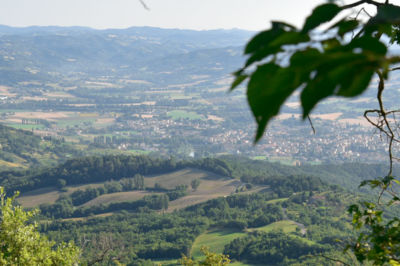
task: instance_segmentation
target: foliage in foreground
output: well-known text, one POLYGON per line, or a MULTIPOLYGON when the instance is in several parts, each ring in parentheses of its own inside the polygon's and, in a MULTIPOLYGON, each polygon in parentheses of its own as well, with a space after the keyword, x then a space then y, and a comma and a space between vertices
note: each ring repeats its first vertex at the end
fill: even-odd
POLYGON ((235 73, 236 78, 231 87, 233 89, 246 80, 248 101, 258 126, 255 141, 260 140, 269 122, 278 115, 281 108, 291 95, 299 92, 303 119, 310 119, 309 114, 319 103, 328 97, 335 96, 354 98, 366 91, 375 75, 378 79, 377 94, 378 109, 365 110, 363 117, 387 139, 389 166, 387 175, 361 184, 380 189, 378 204, 369 202, 359 205, 352 205, 349 210, 353 217, 353 223, 356 229, 363 229, 354 245, 348 245, 360 262, 370 261, 378 265, 387 263, 400 265, 400 229, 398 216, 386 222, 382 214, 386 207, 400 202, 400 198, 394 185, 400 184, 393 176, 393 163, 396 159, 393 153, 393 144, 399 141, 399 129, 395 116, 400 110, 386 110, 382 96, 390 73, 399 69, 400 57, 389 53, 389 44, 400 44, 400 6, 394 5, 388 0, 384 1, 365 0, 355 1, 346 5, 333 0, 316 7, 306 19, 302 28, 297 28, 284 22, 272 22, 272 28, 258 33, 247 45, 244 52, 249 57, 244 66, 235 73), (366 5, 377 8, 372 15, 365 10, 366 5), (390 198, 388 204, 382 204, 383 194, 390 198))
POLYGON ((205 255, 205 259, 201 261, 195 261, 190 258, 189 258, 184 255, 183 256, 179 263, 185 266, 224 266, 230 264, 230 260, 228 255, 221 254, 217 254, 209 251, 210 250, 206 247, 202 247, 201 250, 204 255, 205 255))
POLYGON ((56 247, 55 242, 49 240, 38 232, 36 223, 26 224, 36 213, 35 211, 24 211, 21 206, 14 206, 13 203, 15 198, 18 194, 12 197, 7 198, 3 188, 1 186, 0 191, 1 204, 0 202, 1 212, 0 237, 0 265, 17 265, 21 266, 40 265, 78 265, 80 254, 80 249, 75 246, 72 242, 68 243, 62 243, 56 247))

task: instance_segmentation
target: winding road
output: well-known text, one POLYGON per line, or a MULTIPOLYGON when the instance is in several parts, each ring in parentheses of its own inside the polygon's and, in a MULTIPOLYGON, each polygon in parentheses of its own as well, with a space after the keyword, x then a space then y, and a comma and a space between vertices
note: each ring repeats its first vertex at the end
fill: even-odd
POLYGON ((304 224, 299 223, 295 221, 289 219, 287 215, 287 209, 285 208, 283 208, 283 219, 292 222, 297 225, 300 229, 300 231, 303 236, 307 234, 307 229, 304 224))

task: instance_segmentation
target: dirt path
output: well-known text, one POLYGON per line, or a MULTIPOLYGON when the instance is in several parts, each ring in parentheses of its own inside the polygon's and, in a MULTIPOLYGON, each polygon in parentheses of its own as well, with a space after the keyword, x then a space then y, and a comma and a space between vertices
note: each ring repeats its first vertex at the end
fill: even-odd
POLYGON ((307 229, 304 224, 299 223, 295 221, 289 219, 287 215, 287 209, 285 208, 283 208, 283 219, 286 220, 290 221, 297 225, 300 229, 300 231, 303 236, 306 235, 307 231, 307 229))

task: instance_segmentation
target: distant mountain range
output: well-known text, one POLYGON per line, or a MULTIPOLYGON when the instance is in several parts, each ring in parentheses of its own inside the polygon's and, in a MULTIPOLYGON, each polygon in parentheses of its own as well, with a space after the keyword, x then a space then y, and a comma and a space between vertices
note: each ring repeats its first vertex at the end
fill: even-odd
POLYGON ((154 28, 148 27, 134 27, 126 29, 118 29, 98 30, 82 27, 36 27, 17 28, 5 26, 0 26, 0 82, 4 84, 25 80, 50 79, 55 76, 62 74, 78 73, 94 75, 106 75, 136 73, 140 76, 147 76, 162 72, 168 72, 193 68, 193 62, 196 62, 196 74, 199 74, 199 70, 206 68, 205 72, 210 69, 216 70, 229 68, 227 72, 231 71, 241 64, 242 58, 237 55, 242 53, 242 47, 254 33, 249 31, 239 30, 216 30, 202 31, 154 28))

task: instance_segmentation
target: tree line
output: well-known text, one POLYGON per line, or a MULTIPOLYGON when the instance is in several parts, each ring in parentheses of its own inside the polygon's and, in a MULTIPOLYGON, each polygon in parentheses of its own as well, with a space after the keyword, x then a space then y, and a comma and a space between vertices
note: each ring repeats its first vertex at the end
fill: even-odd
POLYGON ((12 172, 4 173, 1 183, 8 190, 29 191, 34 189, 52 186, 58 186, 59 179, 65 180, 65 185, 75 185, 109 181, 132 177, 137 174, 144 175, 153 175, 166 173, 185 168, 196 168, 208 171, 224 176, 231 176, 232 172, 228 164, 224 161, 217 158, 207 158, 198 160, 182 161, 177 161, 173 159, 164 159, 145 156, 110 155, 104 156, 91 156, 72 159, 56 167, 43 169, 38 171, 28 172, 12 172))

